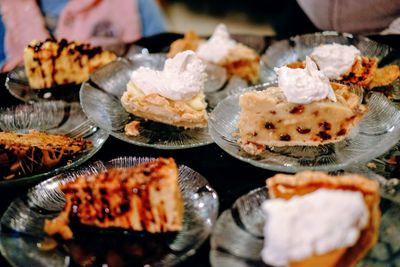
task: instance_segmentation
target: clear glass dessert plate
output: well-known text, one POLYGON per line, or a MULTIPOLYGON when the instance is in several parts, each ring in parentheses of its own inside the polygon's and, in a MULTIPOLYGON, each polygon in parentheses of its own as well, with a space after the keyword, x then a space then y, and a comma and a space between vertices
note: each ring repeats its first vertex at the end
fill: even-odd
MULTIPOLYGON (((269 47, 261 58, 264 66, 261 70, 260 78, 261 77, 263 81, 273 81, 277 79, 274 69, 276 67, 280 67, 292 62, 305 60, 305 57, 311 53, 314 48, 322 44, 338 43, 345 45, 352 45, 359 49, 362 56, 375 57, 379 59, 378 66, 383 67, 391 64, 400 65, 400 52, 386 45, 374 41, 365 37, 344 33, 339 33, 331 31, 315 33, 295 36, 289 39, 276 42, 269 47)), ((398 79, 389 86, 373 89, 376 91, 381 91, 391 99, 395 101, 400 101, 400 79, 398 79)))
MULTIPOLYGON (((17 67, 9 72, 6 79, 5 85, 11 95, 22 101, 31 103, 34 102, 54 100, 60 100, 68 102, 72 102, 79 101, 79 94, 80 84, 78 85, 73 84, 63 85, 47 89, 32 89, 29 85, 28 78, 25 72, 25 68, 23 67, 17 67)), ((136 45, 114 44, 109 47, 109 51, 114 51, 117 55, 122 56, 128 57, 141 52, 146 51, 144 48, 136 45)))
POLYGON ((57 166, 49 170, 26 177, 15 178, 8 180, 0 179, 0 186, 5 186, 32 183, 42 180, 47 177, 52 176, 83 163, 95 154, 102 146, 109 136, 106 131, 102 130, 88 121, 78 102, 68 103, 61 101, 47 101, 33 104, 25 104, 10 108, 0 110, 0 131, 8 131, 26 133, 32 130, 46 132, 50 134, 54 134, 65 135, 74 138, 82 137, 92 142, 92 146, 83 152, 78 154, 65 165, 57 166))
MULTIPOLYGON (((213 142, 208 132, 208 128, 198 129, 185 129, 145 120, 128 113, 123 107, 120 100, 122 95, 126 90, 127 83, 130 79, 132 71, 142 66, 144 66, 159 70, 163 68, 166 58, 166 54, 139 54, 126 59, 121 58, 111 63, 96 71, 91 75, 90 80, 82 84, 80 95, 80 99, 83 110, 91 121, 117 138, 129 143, 141 146, 152 147, 162 149, 181 149, 205 145, 213 142), (125 125, 134 119, 140 121, 140 134, 137 136, 126 136, 124 129, 125 125)), ((209 79, 206 85, 205 92, 209 112, 215 107, 218 102, 228 95, 231 91, 246 87, 247 83, 239 78, 235 77, 227 80, 225 70, 215 65, 209 65, 208 68, 209 79)))
POLYGON ((262 153, 256 156, 252 156, 241 149, 238 143, 238 130, 237 126, 240 115, 239 99, 242 91, 255 90, 263 90, 272 86, 277 86, 277 83, 265 83, 265 84, 241 90, 237 93, 230 96, 221 101, 211 114, 209 120, 209 124, 210 134, 217 145, 231 155, 241 160, 262 168, 278 171, 287 172, 296 172, 308 169, 331 171, 346 168, 352 165, 368 161, 384 153, 397 143, 400 137, 400 111, 384 96, 378 93, 372 94, 368 101, 368 111, 357 126, 353 130, 345 140, 332 144, 316 146, 301 146, 269 147, 262 153))
MULTIPOLYGON (((267 187, 260 187, 237 199, 230 209, 224 211, 218 219, 211 237, 211 248, 210 257, 211 265, 215 267, 256 267, 269 266, 262 262, 260 255, 263 245, 264 239, 263 228, 265 221, 261 208, 261 204, 269 198, 267 187)), ((398 241, 400 237, 400 204, 384 198, 381 202, 380 206, 382 214, 378 243, 375 246, 369 253, 357 266, 365 267, 397 266, 400 262, 400 249, 398 241)), ((363 174, 371 178, 378 175, 367 171, 363 174)), ((381 177, 377 180, 385 179, 381 177)), ((356 173, 360 173, 359 169, 356 173)))
POLYGON ((143 263, 139 266, 172 266, 182 261, 195 253, 196 249, 207 239, 215 223, 218 212, 218 195, 210 186, 207 180, 198 173, 183 165, 179 165, 179 184, 184 202, 185 212, 182 230, 163 239, 163 244, 154 241, 161 239, 151 240, 151 235, 134 234, 128 231, 119 234, 110 230, 91 229, 92 242, 82 243, 75 243, 75 247, 69 246, 71 252, 67 252, 59 245, 56 249, 49 251, 42 251, 38 248, 37 244, 43 241, 45 236, 43 229, 44 220, 55 217, 63 209, 65 202, 63 193, 58 189, 60 184, 74 180, 78 175, 90 174, 116 167, 121 168, 128 167, 152 160, 151 158, 122 157, 106 162, 98 161, 83 168, 61 174, 43 182, 29 190, 26 194, 14 200, 1 218, 0 245, 0 251, 12 266, 25 266, 28 262, 31 267, 58 266, 69 266, 75 256, 93 263, 85 266, 138 266, 133 264, 129 265, 131 258, 135 258, 143 263), (133 243, 115 245, 119 247, 108 247, 110 243, 132 237, 133 243), (103 248, 99 248, 97 244, 102 244, 103 248))

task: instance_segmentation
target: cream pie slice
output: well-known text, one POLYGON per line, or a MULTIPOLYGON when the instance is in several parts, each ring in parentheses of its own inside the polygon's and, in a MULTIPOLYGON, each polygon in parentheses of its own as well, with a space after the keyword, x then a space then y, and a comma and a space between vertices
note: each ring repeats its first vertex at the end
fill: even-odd
POLYGON ((240 98, 240 116, 238 125, 240 138, 239 142, 244 150, 250 154, 260 154, 266 146, 293 146, 297 145, 308 146, 315 146, 340 141, 347 137, 351 130, 358 122, 366 111, 366 107, 360 104, 359 97, 345 85, 332 83, 318 70, 312 60, 307 58, 306 69, 292 69, 284 67, 277 70, 279 78, 279 87, 271 87, 261 91, 252 91, 244 93, 240 98))
POLYGON ((207 105, 203 91, 206 78, 205 67, 204 63, 191 51, 187 51, 179 53, 173 58, 167 60, 162 71, 153 70, 146 67, 141 67, 134 71, 121 100, 123 106, 128 112, 145 119, 185 128, 202 128, 207 127, 208 121, 208 116, 206 110, 207 105))
POLYGON ((196 33, 190 32, 185 34, 184 38, 177 40, 171 44, 170 50, 168 55, 172 56, 179 52, 186 50, 193 50, 201 59, 224 67, 230 75, 236 75, 250 83, 254 84, 259 81, 259 64, 260 58, 256 51, 243 44, 237 42, 231 38, 229 32, 224 24, 220 24, 215 29, 211 37, 206 41, 200 39, 196 33))
POLYGON ((25 71, 28 78, 29 86, 33 89, 40 89, 49 88, 60 85, 69 84, 79 84, 87 80, 93 71, 116 59, 116 55, 109 51, 104 50, 100 47, 92 46, 89 44, 81 44, 77 42, 69 42, 64 39, 58 41, 53 39, 49 39, 43 42, 33 41, 24 49, 24 61, 25 71))
POLYGON ((265 245, 262 252, 262 257, 265 262, 273 266, 308 267, 318 266, 331 267, 348 267, 353 266, 362 259, 377 242, 381 215, 379 208, 380 197, 378 182, 356 175, 330 176, 322 172, 305 171, 294 175, 278 174, 267 180, 267 185, 271 199, 266 201, 263 205, 263 209, 266 215, 266 224, 264 229, 265 237, 265 245))

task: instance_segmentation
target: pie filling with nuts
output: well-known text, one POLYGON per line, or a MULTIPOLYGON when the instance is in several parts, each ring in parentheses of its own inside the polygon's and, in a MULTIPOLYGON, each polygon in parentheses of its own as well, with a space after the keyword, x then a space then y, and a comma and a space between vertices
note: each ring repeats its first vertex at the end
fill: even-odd
POLYGON ((379 208, 380 197, 379 186, 377 182, 358 175, 348 174, 337 176, 331 176, 321 172, 305 171, 294 175, 278 174, 266 180, 270 198, 263 205, 263 209, 266 213, 265 238, 265 244, 262 254, 263 260, 268 264, 275 266, 306 267, 322 266, 327 267, 346 267, 355 266, 377 242, 381 215, 379 208), (302 231, 302 235, 297 232, 291 235, 289 231, 302 231), (282 234, 286 227, 289 232, 287 235, 282 234), (282 231, 274 235, 277 227, 282 231))

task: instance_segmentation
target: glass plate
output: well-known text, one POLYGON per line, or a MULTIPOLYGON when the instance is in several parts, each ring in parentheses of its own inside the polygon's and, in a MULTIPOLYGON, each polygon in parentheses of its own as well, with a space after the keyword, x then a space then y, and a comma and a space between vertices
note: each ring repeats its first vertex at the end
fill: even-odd
MULTIPOLYGON (((29 87, 28 79, 26 75, 24 67, 17 67, 9 72, 6 79, 5 85, 11 95, 22 101, 31 103, 40 101, 61 100, 68 102, 72 102, 79 101, 79 90, 81 85, 67 84, 69 85, 63 85, 48 89, 35 90, 29 87)), ((118 44, 113 44, 105 48, 114 52, 118 55, 128 57, 138 53, 146 52, 147 50, 142 47, 136 45, 118 44)))
MULTIPOLYGON (((153 147, 161 149, 181 149, 200 146, 209 144, 213 142, 208 132, 208 128, 198 129, 184 129, 150 121, 146 121, 138 117, 133 116, 126 111, 121 104, 120 99, 122 95, 126 90, 126 86, 130 78, 132 71, 142 66, 150 67, 154 69, 162 69, 166 58, 165 54, 142 54, 135 55, 129 59, 119 59, 96 71, 92 74, 89 81, 83 83, 80 93, 80 98, 82 107, 88 118, 100 127, 104 129, 117 138, 129 143, 141 146, 153 147), (125 125, 133 120, 138 120, 141 122, 140 135, 133 137, 125 135, 124 130, 125 125)), ((209 69, 212 80, 207 83, 208 86, 205 91, 207 104, 210 112, 218 102, 229 94, 230 91, 247 86, 246 82, 235 76, 228 81, 223 82, 219 81, 225 77, 218 74, 222 71, 219 67, 210 65, 209 69)))
MULTIPOLYGON (((152 160, 151 158, 122 157, 106 162, 98 161, 84 168, 59 175, 41 183, 29 190, 27 194, 16 199, 9 207, 1 219, 0 246, 1 254, 14 266, 25 266, 28 262, 31 267, 48 266, 68 266, 72 258, 61 248, 46 252, 38 250, 37 243, 42 241, 45 235, 43 228, 44 219, 53 218, 63 209, 65 202, 63 193, 59 191, 58 186, 62 183, 75 179, 78 175, 95 173, 110 168, 117 167, 122 168, 132 166, 152 160)), ((218 195, 210 186, 207 180, 198 173, 185 166, 179 165, 179 183, 183 198, 185 207, 183 230, 167 239, 167 248, 163 248, 161 244, 153 243, 147 259, 148 264, 143 266, 170 266, 182 261, 187 257, 193 255, 198 247, 205 241, 211 232, 218 213, 218 195)), ((128 247, 124 249, 115 250, 110 257, 111 252, 97 253, 88 252, 98 243, 108 247, 107 243, 114 242, 110 236, 111 232, 102 232, 93 232, 96 241, 88 245, 88 251, 79 250, 84 255, 96 258, 96 266, 108 266, 102 264, 102 259, 112 257, 121 260, 120 256, 125 255, 123 251, 130 250, 134 253, 140 253, 141 247, 136 243, 136 247, 128 247)), ((136 236, 136 241, 146 240, 141 236, 136 236)), ((125 236, 131 233, 124 233, 125 236)))
POLYGON ((51 134, 55 134, 66 135, 72 137, 83 137, 91 141, 93 146, 74 157, 69 164, 62 166, 57 166, 50 170, 45 172, 36 174, 28 177, 23 177, 6 180, 0 179, 0 186, 5 186, 32 183, 54 175, 83 163, 95 154, 102 146, 108 137, 107 132, 98 128, 88 121, 78 102, 68 103, 61 101, 49 101, 31 104, 25 104, 10 108, 0 110, 0 131, 12 131, 25 133, 31 130, 45 131, 51 134))
MULTIPOLYGON (((265 221, 261 209, 261 205, 268 197, 267 187, 262 187, 252 191, 236 200, 232 207, 221 214, 215 226, 211 239, 211 246, 210 259, 212 266, 219 267, 258 267, 269 266, 262 262, 260 255, 264 241, 263 228, 265 221)), ((367 267, 398 266, 400 263, 400 248, 398 240, 400 237, 400 204, 386 199, 381 199, 381 208, 382 216, 378 243, 374 247, 357 267, 367 267)))
MULTIPOLYGON (((260 75, 263 81, 274 81, 277 77, 273 67, 279 67, 295 61, 304 60, 306 56, 310 54, 314 48, 322 44, 337 43, 347 45, 353 45, 358 48, 363 56, 372 57, 377 57, 379 60, 379 67, 393 64, 400 65, 400 52, 386 45, 378 43, 365 37, 344 33, 340 33, 329 31, 327 32, 315 33, 295 36, 289 39, 276 42, 269 47, 261 58, 264 65, 260 75)), ((386 94, 389 98, 395 101, 400 101, 400 79, 398 79, 389 86, 373 89, 376 91, 381 91, 386 94)))
MULTIPOLYGON (((347 139, 337 143, 318 146, 271 147, 265 150, 262 154, 255 156, 248 154, 241 149, 237 142, 237 125, 240 113, 239 101, 240 93, 237 93, 226 98, 220 102, 210 115, 209 124, 210 133, 217 145, 231 155, 241 160, 262 168, 278 171, 289 172, 296 172, 307 169, 310 169, 330 171, 345 168, 352 165, 368 161, 384 153, 397 143, 400 137, 400 111, 384 96, 378 93, 372 94, 368 102, 368 112, 347 139)), ((263 90, 271 86, 278 86, 274 83, 266 83, 263 85, 252 87, 244 90, 263 90)))

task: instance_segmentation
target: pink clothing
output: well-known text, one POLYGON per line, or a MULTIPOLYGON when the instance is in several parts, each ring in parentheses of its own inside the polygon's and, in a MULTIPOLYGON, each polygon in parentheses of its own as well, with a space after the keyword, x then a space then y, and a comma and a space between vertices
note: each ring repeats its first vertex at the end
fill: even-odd
POLYGON ((317 27, 323 30, 333 30, 341 32, 359 33, 364 34, 377 33, 388 27, 390 23, 400 16, 400 0, 296 0, 313 23, 317 27))
MULTIPOLYGON (((55 37, 58 39, 64 38, 70 41, 77 41, 99 45, 105 45, 114 44, 118 42, 131 42, 141 38, 141 24, 137 0, 70 0, 60 15, 55 33, 55 37)), ((38 40, 42 41, 50 37, 50 35, 45 25, 45 21, 36 0, 0 0, 2 18, 6 28, 5 41, 5 49, 7 56, 7 62, 3 69, 5 71, 10 70, 22 62, 23 49, 33 40, 38 40)))

